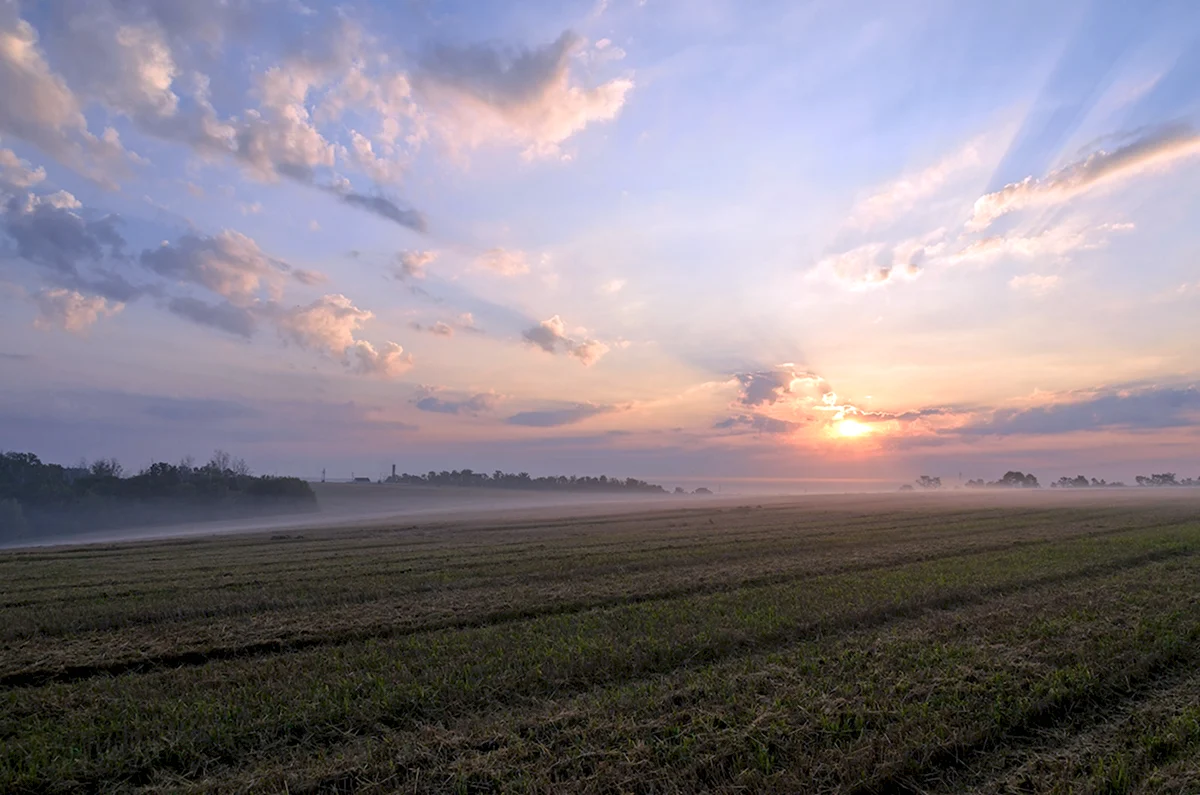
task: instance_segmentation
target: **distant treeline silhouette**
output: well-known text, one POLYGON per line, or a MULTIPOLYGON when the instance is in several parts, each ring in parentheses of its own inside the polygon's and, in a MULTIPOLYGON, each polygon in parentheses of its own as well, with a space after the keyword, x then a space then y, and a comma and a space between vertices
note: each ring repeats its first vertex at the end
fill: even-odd
MULTIPOLYGON (((1008 471, 999 480, 989 482, 982 479, 971 479, 964 484, 968 488, 1041 488, 1036 476, 1018 471, 1008 471)), ((1148 476, 1137 475, 1135 481, 1139 487, 1200 487, 1200 477, 1179 479, 1175 473, 1161 473, 1148 476)), ((1050 484, 1050 488, 1125 488, 1126 483, 1118 481, 1110 482, 1105 480, 1078 475, 1074 477, 1064 476, 1050 484)), ((942 479, 937 476, 921 475, 915 482, 915 486, 925 489, 942 489, 942 479)), ((907 491, 913 490, 913 486, 906 484, 900 488, 907 491)))
POLYGON ((549 490, 666 493, 662 486, 633 478, 616 478, 566 475, 534 477, 525 472, 514 474, 497 470, 490 474, 464 469, 438 472, 432 471, 422 475, 404 473, 388 477, 384 482, 420 485, 549 490))
POLYGON ((157 462, 128 477, 116 459, 103 459, 70 467, 43 462, 33 453, 0 452, 0 540, 45 533, 67 534, 139 524, 210 519, 315 507, 315 494, 306 481, 291 477, 253 476, 244 461, 221 451, 216 451, 210 461, 197 467, 189 457, 178 464, 157 462))

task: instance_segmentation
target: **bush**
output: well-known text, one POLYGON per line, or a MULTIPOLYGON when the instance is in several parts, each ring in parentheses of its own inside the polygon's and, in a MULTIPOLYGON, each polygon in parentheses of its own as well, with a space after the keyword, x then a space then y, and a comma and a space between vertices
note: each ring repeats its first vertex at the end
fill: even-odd
POLYGON ((307 500, 316 500, 315 494, 308 482, 296 477, 279 477, 263 476, 252 480, 246 490, 247 494, 253 497, 265 497, 307 500))

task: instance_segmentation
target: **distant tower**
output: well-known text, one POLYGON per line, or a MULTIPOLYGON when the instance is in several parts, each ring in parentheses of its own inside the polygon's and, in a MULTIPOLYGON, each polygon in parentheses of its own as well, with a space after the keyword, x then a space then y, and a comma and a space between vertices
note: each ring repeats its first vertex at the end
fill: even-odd
POLYGON ((396 477, 396 465, 394 464, 393 463, 391 471, 391 475, 393 479, 396 477))
POLYGON ((324 467, 322 470, 322 474, 321 481, 322 483, 326 482, 326 471, 324 467))

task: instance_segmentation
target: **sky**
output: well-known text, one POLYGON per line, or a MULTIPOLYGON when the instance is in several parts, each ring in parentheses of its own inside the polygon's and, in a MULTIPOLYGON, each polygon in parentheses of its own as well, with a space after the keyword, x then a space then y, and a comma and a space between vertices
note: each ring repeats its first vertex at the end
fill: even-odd
POLYGON ((242 0, 0 0, 0 446, 64 463, 113 455, 131 469, 225 448, 259 472, 334 477, 461 468, 699 480, 880 485, 931 476, 996 479, 1008 469, 1128 480, 1153 471, 1200 477, 1200 9, 1193 0, 1023 2, 640 0, 541 2, 242 0))

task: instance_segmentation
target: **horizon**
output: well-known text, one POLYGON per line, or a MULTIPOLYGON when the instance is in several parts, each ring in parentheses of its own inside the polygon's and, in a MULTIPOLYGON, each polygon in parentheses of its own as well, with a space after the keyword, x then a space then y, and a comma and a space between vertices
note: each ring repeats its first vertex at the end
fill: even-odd
POLYGON ((257 472, 297 475, 462 469, 634 477, 658 483, 911 483, 918 475, 993 480, 1009 470, 1125 481, 1157 471, 1200 477, 1200 231, 1200 6, 1177 0, 1130 5, 1106 0, 1011 4, 765 3, 750 12, 730 0, 599 0, 492 4, 277 1, 182 5, 162 0, 37 3, 4 1, 0 20, 0 445, 57 463, 113 456, 132 468, 219 448, 235 451, 257 472))

